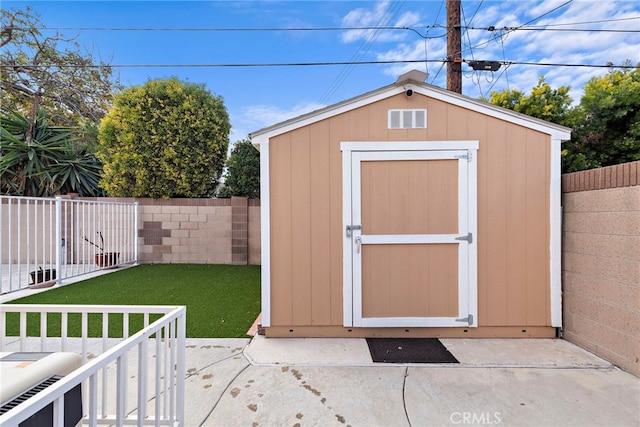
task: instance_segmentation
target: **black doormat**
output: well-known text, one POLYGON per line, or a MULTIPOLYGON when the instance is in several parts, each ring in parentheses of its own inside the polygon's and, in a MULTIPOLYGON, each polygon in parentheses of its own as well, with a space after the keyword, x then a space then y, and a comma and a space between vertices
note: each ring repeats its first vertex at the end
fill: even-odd
POLYGON ((374 362, 389 363, 460 363, 446 348, 438 339, 434 338, 367 338, 366 340, 373 360, 374 362))

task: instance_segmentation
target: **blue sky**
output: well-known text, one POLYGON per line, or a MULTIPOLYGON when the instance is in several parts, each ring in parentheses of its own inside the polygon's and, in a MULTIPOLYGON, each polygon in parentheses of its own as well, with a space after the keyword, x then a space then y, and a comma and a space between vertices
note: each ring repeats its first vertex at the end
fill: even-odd
MULTIPOLYGON (((231 141, 235 142, 255 130, 394 82, 398 75, 413 68, 429 72, 428 82, 445 88, 445 67, 438 61, 446 57, 445 25, 446 17, 444 1, 47 1, 3 1, 2 8, 31 6, 48 28, 72 28, 59 31, 68 36, 75 36, 85 50, 113 65, 149 65, 198 64, 202 67, 122 67, 115 70, 124 86, 140 84, 151 78, 176 76, 187 81, 205 84, 210 91, 223 97, 233 125, 231 141), (217 67, 212 64, 256 64, 400 60, 436 61, 398 64, 262 67, 217 67), (292 31, 286 29, 297 28, 406 27, 416 30, 354 30, 292 31), (151 31, 160 28, 185 29, 282 29, 278 31, 151 31), (79 28, 111 28, 100 31, 79 28), (135 31, 116 31, 123 28, 139 29, 135 31)), ((545 0, 496 1, 462 0, 463 26, 487 28, 517 27, 530 22, 525 28, 539 28, 534 31, 492 31, 471 28, 463 33, 463 59, 566 64, 619 64, 628 59, 636 64, 640 58, 640 1, 545 0), (549 31, 553 29, 630 30, 637 32, 549 31)), ((569 84, 574 101, 579 101, 584 83, 591 77, 604 75, 608 69, 599 68, 520 65, 514 64, 492 73, 473 71, 463 64, 463 93, 471 97, 487 96, 494 90, 519 89, 528 94, 542 74, 553 87, 569 84)))

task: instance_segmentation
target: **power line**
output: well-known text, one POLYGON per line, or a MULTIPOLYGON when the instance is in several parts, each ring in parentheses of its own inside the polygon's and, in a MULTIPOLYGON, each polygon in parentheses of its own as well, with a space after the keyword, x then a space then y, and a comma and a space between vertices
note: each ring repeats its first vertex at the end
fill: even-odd
MULTIPOLYGON (((176 32, 262 32, 311 31, 340 31, 363 30, 404 30, 417 31, 415 28, 403 26, 362 26, 360 27, 266 27, 261 28, 241 27, 237 28, 221 27, 199 27, 195 28, 183 27, 31 27, 27 28, 19 27, 12 27, 16 30, 23 31, 34 29, 40 31, 44 30, 59 31, 129 31, 133 32, 144 31, 163 32, 161 31, 176 32)), ((532 26, 527 24, 523 24, 517 27, 503 27, 503 29, 518 29, 526 25, 528 29, 548 29, 548 27, 579 25, 606 23, 636 20, 640 20, 640 16, 635 17, 617 18, 609 19, 577 22, 544 24, 544 26, 532 26)), ((530 23, 543 17, 563 6, 568 3, 566 3, 528 22, 530 23)), ((420 27, 425 29, 442 28, 446 28, 445 26, 436 24, 430 26, 420 27)), ((481 1, 468 24, 469 25, 476 15, 484 0, 481 1)), ((461 27, 471 29, 488 29, 483 27, 461 27)), ((442 3, 436 17, 436 22, 442 8, 442 3)), ((422 34, 418 33, 422 38, 422 34)))
MULTIPOLYGON (((317 103, 319 105, 329 101, 336 91, 341 86, 351 73, 356 65, 347 63, 321 96, 317 103)), ((374 42, 377 40, 381 33, 378 29, 368 33, 358 49, 354 53, 350 59, 350 61, 357 61, 363 58, 365 54, 369 51, 374 42)), ((394 2, 389 11, 385 11, 382 16, 378 19, 377 26, 391 22, 399 12, 404 4, 399 2, 394 2)))
MULTIPOLYGON (((560 5, 525 23, 521 25, 510 30, 505 31, 505 33, 501 34, 500 37, 504 42, 503 37, 507 35, 511 32, 515 31, 532 23, 540 19, 565 6, 574 0, 569 0, 560 5)), ((492 38, 477 45, 469 48, 469 50, 483 46, 484 46, 497 39, 496 37, 492 37, 492 38)))
POLYGON ((553 63, 517 61, 498 61, 504 65, 522 65, 543 66, 566 67, 573 67, 596 68, 608 68, 631 69, 640 68, 638 65, 615 65, 610 63, 604 64, 582 64, 560 63, 553 63))
MULTIPOLYGON (((207 63, 185 64, 115 64, 93 65, 72 65, 74 64, 52 66, 48 65, 24 64, 0 64, 0 69, 17 68, 29 69, 50 68, 99 68, 103 67, 118 68, 232 68, 255 67, 285 67, 328 66, 359 65, 411 64, 409 63, 441 63, 445 64, 454 61, 445 59, 434 59, 430 60, 419 59, 415 60, 386 60, 364 61, 342 61, 308 62, 264 63, 207 63)), ((615 65, 610 63, 604 64, 559 63, 515 61, 503 60, 498 62, 503 65, 521 65, 534 66, 567 67, 602 68, 623 69, 630 69, 639 68, 638 65, 615 65)), ((461 62, 468 63, 474 61, 471 59, 462 59, 461 62)))
POLYGON ((517 29, 521 29, 519 28, 525 27, 534 22, 562 8, 570 3, 574 0, 568 0, 568 1, 558 6, 539 16, 523 24, 516 28, 517 29))
MULTIPOLYGON (((446 34, 428 37, 428 30, 437 28, 442 29, 447 27, 438 23, 431 26, 419 27, 427 31, 424 35, 417 28, 404 26, 399 27, 395 26, 336 27, 304 27, 282 28, 155 28, 87 27, 36 27, 37 30, 68 31, 99 31, 132 32, 286 32, 340 31, 410 31, 425 39, 445 38, 446 34)), ((634 17, 614 20, 608 20, 561 24, 547 24, 543 26, 529 26, 524 29, 522 25, 497 27, 493 26, 481 27, 462 25, 460 29, 471 30, 496 31, 500 30, 509 31, 533 31, 598 32, 625 33, 638 33, 640 30, 624 29, 598 29, 576 28, 562 29, 549 27, 601 23, 627 20, 638 20, 640 17, 634 17)), ((13 30, 26 31, 31 29, 14 27, 13 30)))
POLYGON ((491 26, 487 27, 461 27, 467 30, 481 30, 493 32, 494 31, 543 31, 566 32, 596 32, 619 33, 640 33, 640 30, 612 29, 583 29, 569 28, 571 29, 563 28, 537 28, 531 27, 527 28, 513 27, 496 27, 491 26))
POLYGON ((588 21, 568 23, 545 24, 544 26, 531 26, 528 28, 543 28, 553 26, 559 26, 580 25, 615 22, 623 21, 634 20, 640 20, 640 16, 638 17, 616 18, 602 20, 588 21))
MULTIPOLYGON (((379 30, 399 30, 412 31, 423 37, 415 28, 404 26, 362 26, 358 27, 286 27, 282 28, 270 27, 257 28, 253 27, 228 28, 222 27, 205 27, 195 28, 181 27, 177 28, 165 27, 38 27, 30 28, 15 27, 12 29, 23 31, 34 29, 38 30, 65 31, 112 31, 135 32, 258 32, 317 31, 355 31, 360 30, 364 31, 379 30)), ((422 27, 426 29, 430 28, 441 27, 438 25, 422 27)))
MULTIPOLYGON (((480 72, 473 69, 471 75, 471 82, 476 84, 479 90, 481 97, 485 97, 484 96, 481 83, 480 72), (474 83, 474 76, 477 79, 474 83)), ((460 28, 464 28, 469 26, 479 10, 483 2, 481 2, 476 9, 470 20, 467 23, 466 17, 463 6, 461 4, 461 12, 463 20, 465 25, 460 28)), ((462 41, 464 41, 464 37, 466 37, 470 48, 470 53, 473 60, 475 60, 475 56, 471 47, 471 38, 469 32, 465 30, 463 36, 462 41)))

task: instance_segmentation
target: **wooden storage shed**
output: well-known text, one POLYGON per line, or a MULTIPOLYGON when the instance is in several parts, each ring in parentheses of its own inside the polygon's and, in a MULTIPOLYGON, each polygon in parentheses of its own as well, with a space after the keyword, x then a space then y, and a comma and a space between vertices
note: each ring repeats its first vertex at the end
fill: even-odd
POLYGON ((570 138, 570 129, 425 84, 425 74, 414 70, 400 77, 396 83, 255 132, 251 136, 261 153, 262 257, 262 324, 268 336, 317 337, 554 337, 561 324, 561 213, 560 180, 561 142, 570 138))

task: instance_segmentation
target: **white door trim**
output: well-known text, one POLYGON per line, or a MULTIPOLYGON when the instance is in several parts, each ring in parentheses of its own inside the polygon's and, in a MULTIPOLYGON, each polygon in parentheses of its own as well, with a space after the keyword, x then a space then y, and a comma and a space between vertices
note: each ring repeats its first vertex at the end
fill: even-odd
POLYGON ((476 156, 479 145, 479 141, 423 141, 401 142, 352 142, 348 141, 340 143, 343 155, 343 236, 343 299, 343 320, 344 326, 381 327, 401 327, 440 326, 477 327, 477 244, 455 239, 470 234, 477 237, 477 160, 476 156), (399 159, 408 160, 455 159, 458 158, 459 205, 458 228, 460 234, 448 235, 412 235, 412 237, 388 235, 381 236, 369 235, 362 236, 360 230, 352 230, 351 237, 347 237, 347 226, 355 225, 350 221, 361 218, 359 203, 353 203, 354 189, 360 189, 360 173, 354 173, 354 165, 359 165, 362 160, 371 161, 381 161, 399 159), (361 257, 356 255, 356 247, 353 243, 357 237, 362 244, 373 244, 414 243, 459 243, 459 265, 467 264, 468 268, 459 268, 459 291, 468 298, 459 298, 459 313, 472 316, 473 324, 452 322, 452 318, 400 318, 362 318, 361 257), (461 158, 461 154, 469 155, 461 158))

